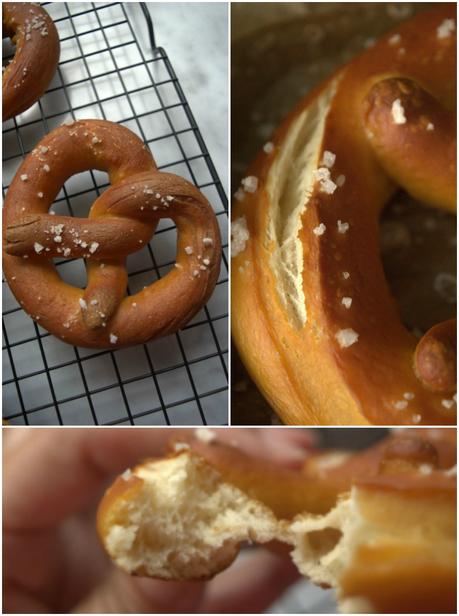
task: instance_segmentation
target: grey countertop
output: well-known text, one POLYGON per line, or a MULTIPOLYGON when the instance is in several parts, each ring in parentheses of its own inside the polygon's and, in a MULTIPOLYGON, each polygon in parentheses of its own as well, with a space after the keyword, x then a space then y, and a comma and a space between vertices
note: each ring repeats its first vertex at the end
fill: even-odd
MULTIPOLYGON (((177 75, 205 141, 225 190, 228 192, 228 20, 228 7, 226 3, 176 2, 171 3, 159 2, 147 3, 153 21, 157 45, 165 49, 177 75)), ((147 49, 149 42, 144 18, 136 2, 128 7, 130 16, 137 29, 137 35, 140 43, 147 49)))

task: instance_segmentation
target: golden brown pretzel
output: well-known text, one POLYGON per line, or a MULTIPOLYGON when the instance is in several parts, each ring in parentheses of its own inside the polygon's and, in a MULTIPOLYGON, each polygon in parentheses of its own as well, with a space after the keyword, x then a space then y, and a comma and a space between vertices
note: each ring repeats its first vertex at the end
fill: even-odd
POLYGON ((379 215, 397 186, 433 207, 455 212, 456 166, 456 69, 455 4, 446 4, 422 13, 398 27, 312 92, 285 121, 251 168, 233 206, 232 333, 242 359, 259 388, 286 424, 451 424, 456 422, 455 381, 455 323, 451 321, 431 329, 420 342, 403 325, 385 279, 379 251, 379 215))
POLYGON ((40 98, 48 86, 56 70, 58 64, 60 47, 58 34, 55 25, 46 11, 40 6, 32 3, 14 2, 3 2, 2 7, 3 35, 9 37, 16 46, 16 52, 14 57, 3 73, 2 97, 3 105, 3 121, 21 113, 26 110, 40 98))
POLYGON ((288 470, 255 458, 219 441, 216 433, 198 430, 195 438, 185 435, 174 443, 175 452, 166 458, 147 461, 120 476, 105 494, 98 511, 98 530, 106 550, 118 565, 129 573, 169 579, 203 579, 211 577, 232 563, 243 541, 266 543, 276 540, 291 546, 293 559, 300 571, 317 583, 335 587, 342 608, 349 611, 390 612, 455 612, 456 587, 456 511, 456 430, 401 430, 361 453, 327 452, 309 457, 303 472, 288 470))
POLYGON ((101 348, 133 345, 173 332, 181 327, 204 305, 214 288, 219 273, 221 245, 217 221, 211 206, 199 190, 181 177, 158 171, 151 153, 134 133, 117 124, 99 120, 85 120, 58 127, 38 144, 21 165, 8 189, 4 213, 4 271, 11 289, 23 308, 47 330, 67 342, 81 346, 101 348), (164 217, 173 219, 178 229, 177 266, 161 279, 132 296, 126 296, 127 276, 124 258, 149 242, 159 220, 164 217), (105 170, 109 175, 111 186, 92 204, 88 219, 53 215, 46 213, 65 181, 72 175, 89 169, 105 170), (62 281, 51 260, 55 257, 68 258, 85 257, 89 282, 83 291, 62 281))

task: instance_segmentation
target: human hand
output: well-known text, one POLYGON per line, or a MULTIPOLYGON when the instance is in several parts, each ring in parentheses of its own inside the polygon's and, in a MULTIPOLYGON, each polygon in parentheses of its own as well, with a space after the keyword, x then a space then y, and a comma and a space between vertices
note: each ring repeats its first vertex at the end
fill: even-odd
MULTIPOLYGON (((184 430, 164 429, 58 429, 4 428, 3 479, 4 612, 14 613, 67 612, 86 613, 176 613, 262 612, 297 578, 298 573, 286 557, 259 549, 252 550, 247 556, 209 582, 169 582, 128 576, 114 567, 102 550, 95 529, 95 511, 103 490, 118 473, 147 457, 164 455, 169 440, 184 430)), ((221 440, 229 441, 254 455, 268 457, 290 467, 298 465, 313 445, 312 434, 304 430, 266 429, 225 429, 215 430, 221 440)))

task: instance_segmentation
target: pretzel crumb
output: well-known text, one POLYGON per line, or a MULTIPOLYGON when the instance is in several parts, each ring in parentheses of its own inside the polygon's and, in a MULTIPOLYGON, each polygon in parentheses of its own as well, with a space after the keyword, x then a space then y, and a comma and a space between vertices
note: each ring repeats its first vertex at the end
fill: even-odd
POLYGON ((358 341, 359 334, 351 328, 347 328, 338 331, 335 336, 341 348, 346 348, 351 346, 358 341))
POLYGON ((320 236, 324 234, 326 230, 326 225, 322 223, 321 222, 318 226, 313 229, 313 233, 317 236, 320 236))
POLYGON ((190 246, 186 246, 184 249, 186 254, 189 255, 193 254, 193 248, 190 246))
POLYGON ((28 179, 28 175, 26 174, 22 174, 20 177, 21 181, 26 182, 28 179))
POLYGON ((407 408, 408 404, 409 403, 405 400, 400 400, 393 403, 393 408, 394 406, 395 410, 403 410, 407 408))
POLYGON ((337 222, 338 232, 341 234, 345 234, 349 229, 349 223, 338 220, 337 222))
POLYGON ((39 254, 44 250, 44 246, 37 242, 35 242, 34 245, 34 249, 37 254, 39 254))
POLYGON ((352 302, 353 301, 351 297, 343 297, 341 301, 341 303, 346 307, 344 308, 350 309, 352 302))
POLYGON ((109 337, 111 345, 112 344, 116 344, 116 343, 118 340, 118 336, 113 333, 110 333, 110 337, 109 337))
POLYGON ((391 112, 394 123, 398 125, 405 124, 406 120, 405 111, 402 105, 401 100, 397 98, 392 104, 391 112))
POLYGON ((448 38, 454 32, 456 27, 453 19, 445 19, 437 28, 437 39, 443 39, 448 38))

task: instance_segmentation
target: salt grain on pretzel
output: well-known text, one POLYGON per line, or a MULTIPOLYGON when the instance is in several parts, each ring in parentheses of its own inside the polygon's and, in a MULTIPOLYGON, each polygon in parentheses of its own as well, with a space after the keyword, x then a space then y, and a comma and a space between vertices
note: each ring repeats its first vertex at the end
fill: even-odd
POLYGON ((218 224, 212 208, 200 191, 181 177, 158 171, 152 156, 137 136, 121 125, 99 120, 86 120, 59 127, 44 138, 38 148, 60 153, 49 172, 44 173, 41 161, 31 154, 26 158, 13 180, 6 196, 4 214, 4 271, 13 293, 30 315, 40 315, 40 324, 53 334, 77 346, 100 348, 138 344, 173 332, 183 326, 206 302, 213 290, 219 274, 221 246, 218 224), (125 262, 127 256, 149 242, 161 218, 171 218, 176 223, 178 231, 177 262, 180 268, 174 268, 161 279, 130 297, 126 297, 127 277, 125 262), (69 176, 89 169, 96 169, 108 172, 111 185, 92 205, 88 219, 48 214, 49 207, 69 176), (61 256, 86 259, 88 282, 85 290, 71 286, 61 280, 51 259, 61 256), (200 271, 196 255, 201 253, 204 243, 207 265, 200 271), (94 149, 92 141, 98 138, 98 147, 94 149), (20 179, 27 174, 27 183, 20 179))

